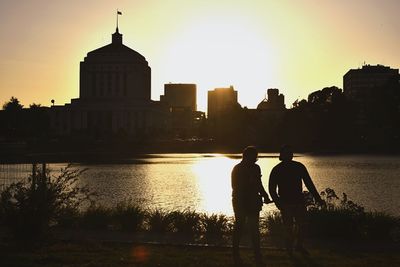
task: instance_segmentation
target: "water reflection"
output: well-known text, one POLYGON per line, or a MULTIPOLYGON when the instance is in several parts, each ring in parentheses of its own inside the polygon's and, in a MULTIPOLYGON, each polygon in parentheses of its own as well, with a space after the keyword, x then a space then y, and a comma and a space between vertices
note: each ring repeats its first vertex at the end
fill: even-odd
MULTIPOLYGON (((120 164, 75 164, 74 167, 83 168, 89 168, 78 181, 83 184, 87 184, 94 190, 98 192, 100 204, 112 205, 129 199, 145 208, 161 208, 169 210, 187 209, 232 215, 230 174, 233 166, 241 160, 241 155, 199 154, 163 154, 146 156, 128 163, 120 164)), ((319 192, 327 187, 334 188, 339 196, 344 192, 353 200, 363 205, 370 210, 384 211, 394 214, 400 214, 400 201, 398 193, 400 189, 400 180, 397 176, 400 172, 400 157, 356 156, 319 156, 301 155, 295 159, 306 165, 319 192)), ((270 171, 279 161, 276 155, 261 154, 257 163, 261 166, 263 184, 267 188, 270 171)), ((269 211, 275 209, 275 205, 263 206, 263 211, 269 211)), ((66 164, 52 164, 52 168, 56 170, 66 164)))
POLYGON ((210 158, 199 161, 193 164, 192 169, 195 175, 195 179, 197 183, 198 190, 201 197, 199 207, 201 210, 213 213, 219 213, 232 214, 233 212, 231 202, 231 181, 230 176, 232 168, 237 162, 237 161, 220 155, 214 158, 210 158))

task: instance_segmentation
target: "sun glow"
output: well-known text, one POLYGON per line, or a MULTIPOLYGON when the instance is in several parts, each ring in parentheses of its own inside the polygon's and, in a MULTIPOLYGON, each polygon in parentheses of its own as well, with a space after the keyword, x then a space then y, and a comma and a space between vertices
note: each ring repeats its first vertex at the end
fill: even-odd
POLYGON ((200 194, 201 202, 199 206, 199 210, 205 210, 212 213, 222 213, 230 215, 233 214, 231 199, 231 185, 230 174, 233 167, 237 162, 237 161, 222 156, 219 156, 197 162, 193 167, 193 171, 197 177, 197 181, 200 194))
POLYGON ((231 14, 228 16, 209 16, 195 19, 182 30, 176 32, 176 36, 172 37, 167 45, 161 62, 165 62, 160 71, 166 82, 195 82, 198 86, 198 105, 200 110, 206 110, 206 99, 207 91, 217 87, 226 87, 233 85, 239 92, 239 101, 246 103, 250 102, 255 104, 262 100, 263 94, 254 94, 254 92, 261 92, 270 84, 274 76, 274 69, 277 63, 275 51, 263 32, 259 29, 253 21, 244 17, 236 17, 231 14))

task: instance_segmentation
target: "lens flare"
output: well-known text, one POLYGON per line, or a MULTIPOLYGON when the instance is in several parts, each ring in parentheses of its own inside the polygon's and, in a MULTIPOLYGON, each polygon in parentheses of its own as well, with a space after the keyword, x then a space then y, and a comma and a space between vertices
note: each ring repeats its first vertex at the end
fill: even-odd
POLYGON ((132 250, 132 255, 135 262, 144 263, 148 261, 150 254, 149 249, 144 246, 135 246, 132 250))

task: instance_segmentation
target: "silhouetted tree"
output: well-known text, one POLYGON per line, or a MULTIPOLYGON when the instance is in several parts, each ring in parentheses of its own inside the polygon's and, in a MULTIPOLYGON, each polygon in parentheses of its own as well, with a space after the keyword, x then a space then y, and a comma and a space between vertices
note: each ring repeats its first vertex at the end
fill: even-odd
POLYGON ((322 106, 333 105, 338 103, 342 103, 344 100, 344 96, 341 89, 335 86, 331 86, 333 87, 327 87, 309 94, 308 99, 308 103, 312 105, 318 106, 322 106))
POLYGON ((299 101, 298 98, 292 105, 293 109, 301 109, 303 110, 307 108, 308 104, 307 100, 303 99, 299 101))
POLYGON ((332 86, 313 92, 308 96, 308 100, 295 101, 292 108, 288 113, 284 128, 284 134, 289 143, 294 144, 299 148, 318 150, 324 150, 349 149, 354 145, 352 142, 354 134, 352 122, 354 117, 354 113, 351 108, 350 104, 346 100, 344 94, 340 88, 332 86))
POLYGON ((41 104, 34 103, 30 104, 28 109, 23 107, 23 106, 16 97, 11 97, 10 100, 3 105, 3 110, 0 115, 0 122, 1 126, 0 134, 9 141, 26 141, 30 143, 36 143, 37 141, 45 139, 49 131, 50 121, 46 107, 42 107, 41 104))
POLYGON ((41 104, 40 104, 33 103, 29 105, 29 108, 32 109, 37 109, 41 107, 41 104))
POLYGON ((9 101, 3 104, 3 110, 8 111, 13 111, 22 110, 23 106, 20 102, 16 97, 12 96, 9 101))
POLYGON ((2 120, 1 124, 3 125, 3 129, 2 134, 7 137, 13 139, 18 138, 21 133, 21 129, 23 124, 22 119, 22 110, 23 106, 16 97, 11 97, 9 101, 5 103, 4 102, 3 109, 4 111, 2 115, 2 120))

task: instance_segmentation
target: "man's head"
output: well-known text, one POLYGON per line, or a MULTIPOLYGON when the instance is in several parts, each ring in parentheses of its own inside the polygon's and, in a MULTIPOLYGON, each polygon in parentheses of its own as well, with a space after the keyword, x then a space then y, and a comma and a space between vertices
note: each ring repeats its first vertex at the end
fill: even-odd
POLYGON ((283 145, 280 150, 279 160, 284 161, 289 161, 293 159, 293 151, 291 147, 292 146, 287 145, 283 145))
POLYGON ((247 162, 251 162, 253 163, 257 161, 257 158, 258 154, 257 150, 255 146, 247 146, 243 151, 243 160, 247 162))

